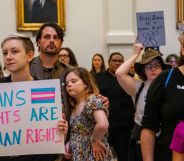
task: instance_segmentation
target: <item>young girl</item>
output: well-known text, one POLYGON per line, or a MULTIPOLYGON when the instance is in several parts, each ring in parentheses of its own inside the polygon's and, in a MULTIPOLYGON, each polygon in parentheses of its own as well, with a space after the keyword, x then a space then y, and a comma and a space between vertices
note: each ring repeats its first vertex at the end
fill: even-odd
POLYGON ((182 121, 176 126, 172 140, 170 147, 173 151, 173 161, 184 161, 184 120, 182 121))
POLYGON ((66 75, 66 88, 69 95, 70 108, 71 110, 69 125, 70 129, 70 136, 69 140, 66 145, 66 152, 65 157, 74 161, 82 160, 89 161, 100 160, 107 161, 111 161, 112 157, 111 151, 106 136, 108 129, 107 111, 105 107, 103 107, 102 100, 98 95, 99 93, 90 74, 86 69, 82 68, 74 68, 69 71, 66 75))
MULTIPOLYGON (((4 64, 7 70, 10 71, 11 75, 7 77, 4 77, 0 79, 0 83, 14 82, 27 81, 31 81, 35 79, 31 76, 29 69, 29 65, 34 56, 34 46, 31 40, 28 36, 20 34, 10 34, 9 36, 5 38, 1 44, 2 51, 4 64)), ((59 156, 57 155, 45 154, 43 155, 32 155, 12 156, 0 157, 0 161, 37 161, 53 161, 59 156)), ((66 135, 68 129, 68 125, 66 121, 61 119, 58 123, 58 128, 61 133, 65 135, 66 135)))

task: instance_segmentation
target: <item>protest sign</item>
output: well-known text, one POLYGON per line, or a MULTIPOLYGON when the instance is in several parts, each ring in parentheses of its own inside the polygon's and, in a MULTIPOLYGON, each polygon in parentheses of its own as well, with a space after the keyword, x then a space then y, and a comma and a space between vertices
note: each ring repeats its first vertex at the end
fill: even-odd
POLYGON ((163 11, 159 11, 155 12, 144 12, 138 13, 136 14, 137 20, 137 26, 138 42, 143 44, 145 48, 146 47, 155 47, 165 45, 165 32, 164 19, 164 15, 163 11))
POLYGON ((58 120, 60 120, 62 115, 60 81, 55 79, 51 80, 32 81, 22 82, 0 83, 0 156, 24 155, 29 154, 49 154, 64 153, 64 136, 58 133, 57 124, 58 120))

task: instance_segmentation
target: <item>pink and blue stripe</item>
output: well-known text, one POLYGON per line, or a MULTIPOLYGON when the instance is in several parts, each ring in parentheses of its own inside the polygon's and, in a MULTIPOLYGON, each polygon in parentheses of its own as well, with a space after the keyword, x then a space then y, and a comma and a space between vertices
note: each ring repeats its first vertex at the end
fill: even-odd
POLYGON ((35 88, 31 89, 31 103, 33 104, 48 103, 55 103, 55 88, 53 87, 49 87, 51 88, 35 88))

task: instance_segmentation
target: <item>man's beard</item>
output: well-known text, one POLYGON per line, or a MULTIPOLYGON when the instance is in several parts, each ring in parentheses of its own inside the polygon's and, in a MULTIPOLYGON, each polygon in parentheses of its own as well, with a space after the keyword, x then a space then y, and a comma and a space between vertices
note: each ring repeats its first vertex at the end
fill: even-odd
POLYGON ((59 54, 57 53, 59 52, 54 51, 56 52, 47 51, 43 52, 47 55, 53 56, 52 55, 54 56, 59 54))
POLYGON ((46 50, 48 49, 44 50, 41 49, 41 52, 46 54, 47 55, 54 56, 59 54, 59 51, 55 50, 57 49, 53 50, 46 50))

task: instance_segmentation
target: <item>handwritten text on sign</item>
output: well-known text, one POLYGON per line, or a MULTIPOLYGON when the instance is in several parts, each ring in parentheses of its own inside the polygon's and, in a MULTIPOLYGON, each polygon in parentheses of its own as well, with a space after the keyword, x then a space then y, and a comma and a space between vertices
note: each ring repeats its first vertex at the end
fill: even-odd
POLYGON ((158 46, 165 45, 165 32, 164 19, 164 15, 163 11, 159 11, 155 12, 145 12, 137 13, 137 25, 138 41, 141 43, 146 47, 154 47, 158 46))
POLYGON ((0 83, 0 156, 20 155, 31 154, 35 154, 64 153, 64 143, 63 136, 58 134, 57 125, 58 120, 61 119, 62 110, 61 105, 61 101, 60 80, 44 80, 42 81, 34 81, 11 83, 0 83))

